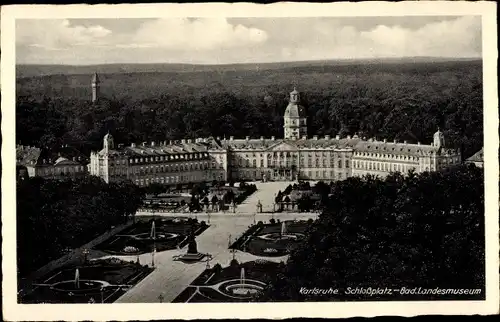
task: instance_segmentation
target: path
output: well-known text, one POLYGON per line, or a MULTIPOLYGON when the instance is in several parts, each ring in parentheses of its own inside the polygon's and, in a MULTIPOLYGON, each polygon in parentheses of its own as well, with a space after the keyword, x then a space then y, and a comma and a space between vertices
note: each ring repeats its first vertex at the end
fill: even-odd
MULTIPOLYGON (((290 182, 270 182, 268 183, 256 183, 258 190, 237 207, 235 214, 227 213, 213 213, 210 217, 210 227, 196 238, 199 252, 212 254, 213 258, 210 262, 211 267, 216 263, 220 263, 223 267, 228 266, 233 255, 228 248, 230 234, 233 241, 237 238, 253 224, 255 215, 255 221, 269 221, 274 215, 270 213, 266 214, 255 214, 258 199, 263 206, 263 211, 273 210, 274 195, 279 190, 283 191, 290 182)), ((156 253, 154 258, 156 269, 142 281, 118 299, 116 303, 141 303, 158 302, 161 293, 164 302, 171 302, 198 276, 206 269, 206 262, 188 264, 173 260, 173 256, 183 254, 187 251, 183 250, 173 250, 156 253)), ((315 218, 316 214, 300 213, 279 213, 279 217, 282 221, 287 220, 315 218)), ((194 217, 209 222, 207 214, 183 214, 165 213, 156 216, 173 216, 194 217)), ((238 251, 234 254, 238 261, 245 262, 254 260, 260 257, 238 251)), ((151 264, 152 258, 151 254, 140 255, 140 263, 145 264, 151 264)), ((286 256, 277 258, 266 258, 267 260, 280 261, 286 260, 286 256)), ((125 257, 121 257, 136 260, 136 257, 125 257)))

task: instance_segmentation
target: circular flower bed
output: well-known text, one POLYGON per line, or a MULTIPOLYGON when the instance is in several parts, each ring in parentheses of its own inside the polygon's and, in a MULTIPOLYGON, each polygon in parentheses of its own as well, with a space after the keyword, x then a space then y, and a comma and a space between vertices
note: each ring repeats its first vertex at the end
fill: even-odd
POLYGON ((131 246, 127 246, 122 250, 126 253, 134 253, 139 252, 139 249, 135 247, 131 246))

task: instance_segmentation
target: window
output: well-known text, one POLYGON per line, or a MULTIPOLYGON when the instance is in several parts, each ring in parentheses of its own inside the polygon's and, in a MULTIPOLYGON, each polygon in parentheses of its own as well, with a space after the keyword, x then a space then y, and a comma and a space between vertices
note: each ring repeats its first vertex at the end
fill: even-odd
POLYGON ((260 161, 260 167, 264 167, 264 161, 262 158, 260 161))
POLYGON ((338 160, 338 168, 342 168, 342 161, 340 160, 338 160))
POLYGON ((349 168, 349 160, 345 160, 345 168, 349 168))
POLYGON ((254 158, 252 161, 252 166, 255 167, 256 167, 256 161, 254 158))

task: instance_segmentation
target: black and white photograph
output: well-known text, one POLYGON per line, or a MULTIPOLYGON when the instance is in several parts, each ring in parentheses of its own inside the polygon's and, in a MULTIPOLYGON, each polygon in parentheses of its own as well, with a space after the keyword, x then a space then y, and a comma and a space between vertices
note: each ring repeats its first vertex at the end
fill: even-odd
POLYGON ((172 4, 172 11, 153 10, 155 5, 140 7, 101 6, 45 7, 2 7, 2 164, 3 271, 13 285, 3 289, 13 320, 92 319, 90 312, 108 312, 108 320, 120 318, 141 319, 135 304, 157 304, 156 317, 170 318, 182 313, 213 318, 243 313, 223 304, 231 303, 257 317, 311 314, 315 305, 333 304, 324 317, 334 317, 336 305, 345 306, 342 316, 364 315, 382 303, 375 316, 409 312, 482 314, 498 312, 499 297, 498 202, 498 118, 495 3, 473 3, 444 7, 411 3, 389 4, 381 15, 364 3, 304 7, 293 3, 270 5, 244 4, 222 7, 206 4, 203 10, 172 4), (71 313, 56 305, 88 304, 71 313), (210 304, 210 312, 196 312, 199 303, 210 304), (277 305, 274 314, 272 306, 259 311, 262 303, 277 305), (176 312, 176 304, 189 304, 176 312))

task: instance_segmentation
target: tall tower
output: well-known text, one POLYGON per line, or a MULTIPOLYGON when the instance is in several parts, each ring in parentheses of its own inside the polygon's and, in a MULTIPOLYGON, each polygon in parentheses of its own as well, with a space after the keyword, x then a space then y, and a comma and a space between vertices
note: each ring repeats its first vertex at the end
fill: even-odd
POLYGON ((94 73, 92 80, 92 102, 94 103, 99 99, 100 89, 100 81, 97 73, 94 73))
POLYGON ((445 140, 443 132, 442 133, 438 127, 438 131, 434 133, 433 140, 433 145, 439 148, 445 146, 445 140))
POLYGON ((284 139, 298 139, 302 137, 307 135, 307 120, 305 111, 304 107, 300 105, 300 93, 294 88, 290 95, 289 103, 285 111, 284 118, 284 139))

